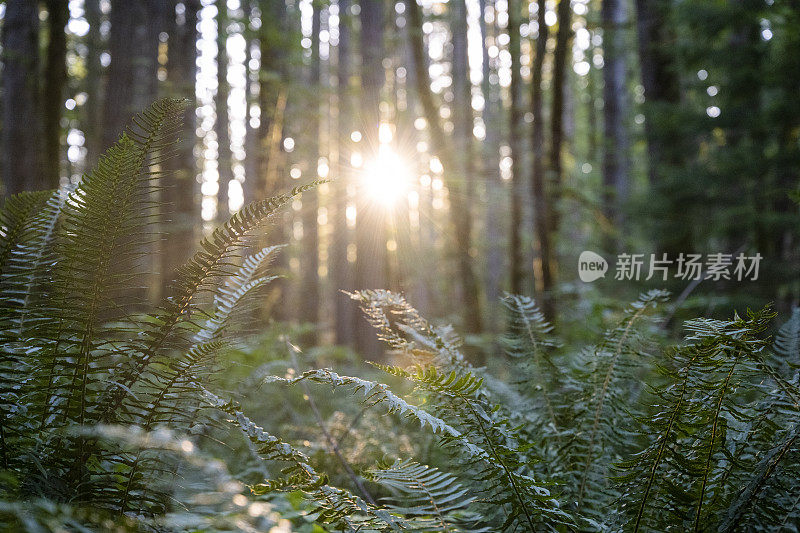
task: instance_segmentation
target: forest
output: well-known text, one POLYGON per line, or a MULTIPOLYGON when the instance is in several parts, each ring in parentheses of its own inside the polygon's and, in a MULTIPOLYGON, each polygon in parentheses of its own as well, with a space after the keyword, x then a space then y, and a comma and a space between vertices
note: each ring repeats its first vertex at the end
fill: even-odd
POLYGON ((0 531, 320 532, 672 532, 800 531, 800 3, 794 0, 0 0, 0 531))

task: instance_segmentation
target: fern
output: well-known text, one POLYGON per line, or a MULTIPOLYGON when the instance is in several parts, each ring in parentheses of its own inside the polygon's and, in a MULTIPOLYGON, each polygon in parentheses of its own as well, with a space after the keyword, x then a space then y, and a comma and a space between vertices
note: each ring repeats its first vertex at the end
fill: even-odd
POLYGON ((138 516, 168 511, 171 485, 157 482, 177 473, 160 452, 145 447, 133 451, 111 447, 100 435, 83 429, 101 424, 136 424, 146 432, 165 427, 184 431, 204 417, 199 401, 217 352, 232 340, 232 323, 250 298, 274 279, 264 272, 277 247, 267 247, 244 259, 248 236, 277 209, 309 186, 246 206, 201 244, 201 249, 181 271, 173 293, 156 312, 143 316, 134 314, 140 307, 138 286, 156 230, 158 207, 152 193, 160 187, 161 165, 170 153, 184 108, 182 100, 159 100, 134 119, 134 124, 76 186, 53 192, 20 195, 8 200, 0 217, 0 283, 4 296, 0 310, 2 357, 0 364, 0 458, 7 482, 0 486, 0 497, 42 498, 117 512, 132 512, 138 516), (208 312, 199 295, 213 295, 214 307, 208 312))
POLYGON ((390 464, 382 464, 366 472, 366 478, 396 492, 397 496, 389 500, 387 506, 394 513, 413 518, 412 526, 413 530, 430 531, 434 530, 448 533, 488 531, 488 528, 478 528, 479 516, 470 510, 476 500, 469 495, 469 490, 461 485, 455 476, 410 460, 397 460, 390 464))
POLYGON ((746 319, 736 317, 730 321, 695 320, 687 323, 689 344, 674 351, 663 371, 668 383, 654 392, 658 400, 658 413, 640 419, 643 433, 649 436, 650 444, 632 459, 620 464, 628 472, 620 478, 625 487, 622 498, 630 512, 628 523, 634 531, 663 527, 669 523, 696 531, 709 529, 710 524, 716 523, 739 483, 730 470, 739 470, 752 461, 742 454, 737 458, 731 456, 732 443, 741 442, 748 435, 747 426, 757 422, 757 410, 744 407, 739 391, 753 382, 759 367, 752 362, 765 349, 766 343, 760 336, 773 315, 766 311, 752 314, 746 319))
POLYGON ((458 349, 460 342, 448 328, 438 328, 429 324, 399 295, 385 291, 361 291, 350 295, 361 303, 370 321, 379 329, 381 337, 393 347, 411 355, 418 364, 410 370, 397 367, 378 366, 386 371, 415 383, 432 409, 455 427, 465 437, 455 438, 448 436, 445 440, 463 460, 464 474, 479 481, 476 490, 493 505, 483 507, 483 512, 498 519, 497 527, 504 529, 522 528, 530 530, 571 523, 572 518, 561 510, 549 490, 550 483, 538 481, 530 467, 539 459, 530 454, 531 442, 521 438, 519 429, 510 425, 507 411, 492 401, 480 378, 458 349), (462 446, 465 439, 472 447, 462 446))
POLYGON ((785 377, 791 378, 800 366, 800 308, 793 309, 791 318, 786 323, 782 325, 776 335, 773 349, 774 355, 771 361, 773 367, 785 377))
POLYGON ((6 201, 0 215, 0 529, 107 529, 111 523, 123 530, 214 529, 212 515, 244 529, 251 524, 238 507, 282 501, 282 493, 302 494, 306 519, 336 531, 570 531, 574 530, 721 531, 792 529, 800 519, 800 372, 800 313, 796 309, 773 341, 767 336, 774 313, 769 309, 726 320, 698 319, 686 322, 686 340, 665 350, 657 346, 662 339, 648 317, 666 295, 654 290, 630 305, 593 348, 563 347, 531 298, 512 294, 503 300, 510 321, 499 375, 472 366, 452 328, 429 323, 400 294, 379 290, 350 292, 398 363, 372 366, 403 387, 393 389, 379 378, 350 376, 328 369, 248 379, 253 382, 307 386, 308 381, 352 393, 345 401, 358 404, 373 417, 389 414, 410 422, 399 428, 410 441, 423 440, 439 448, 406 447, 428 456, 390 462, 359 459, 359 475, 349 466, 329 433, 322 429, 358 493, 336 485, 337 474, 322 457, 255 423, 240 404, 214 392, 219 351, 238 345, 245 310, 274 278, 267 269, 279 246, 252 250, 250 237, 276 211, 315 183, 248 205, 212 233, 181 269, 164 302, 147 313, 139 280, 148 267, 160 206, 154 201, 183 107, 181 100, 161 100, 148 109, 77 185, 50 192, 21 194, 6 201), (260 466, 248 472, 247 500, 243 485, 186 434, 200 434, 219 439, 220 428, 239 432, 260 466), (212 491, 194 492, 186 476, 202 477, 212 491), (374 499, 361 480, 380 492, 374 499), (514 379, 505 387, 503 371, 514 379))
POLYGON ((569 488, 569 495, 577 504, 578 510, 596 519, 602 520, 615 495, 608 479, 611 463, 622 458, 634 435, 626 429, 630 409, 635 403, 642 379, 637 373, 651 365, 650 348, 639 332, 640 324, 666 295, 663 291, 649 291, 628 307, 614 327, 608 330, 597 345, 583 351, 569 379, 568 390, 577 396, 578 401, 568 413, 572 420, 574 434, 566 454, 567 464, 563 466, 565 486, 569 488))
POLYGON ((552 335, 553 327, 546 320, 533 299, 525 296, 506 294, 502 301, 508 316, 508 333, 502 337, 502 343, 514 366, 511 373, 517 395, 512 401, 521 408, 509 410, 514 424, 520 424, 524 440, 536 442, 536 451, 542 458, 541 464, 547 477, 555 479, 563 475, 558 455, 564 440, 569 436, 569 417, 564 418, 571 410, 562 402, 564 381, 563 360, 555 356, 562 343, 552 335))
MULTIPOLYGON (((329 385, 333 388, 344 387, 350 388, 354 394, 363 393, 363 401, 370 407, 377 405, 384 407, 387 413, 392 414, 396 413, 403 417, 416 420, 422 428, 429 427, 435 433, 451 436, 456 439, 461 439, 461 433, 441 419, 418 406, 412 404, 395 394, 384 384, 360 378, 340 375, 328 369, 316 369, 305 372, 296 378, 283 378, 275 376, 268 376, 264 379, 264 383, 272 383, 281 382, 291 384, 304 380, 308 380, 329 385)), ((464 440, 464 445, 476 453, 481 453, 477 448, 473 448, 470 442, 464 440)))
POLYGON ((46 190, 37 192, 25 192, 7 199, 0 211, 0 272, 4 272, 11 252, 15 245, 21 241, 23 234, 44 205, 50 195, 46 190))
POLYGON ((283 476, 276 479, 269 479, 250 488, 254 495, 262 495, 280 491, 302 491, 314 505, 313 515, 317 521, 350 531, 366 529, 381 531, 397 531, 408 528, 404 518, 392 514, 385 509, 372 505, 343 489, 329 485, 327 476, 316 471, 305 454, 282 440, 269 434, 247 417, 235 403, 225 401, 212 393, 205 391, 206 399, 211 406, 233 416, 240 429, 255 446, 258 453, 264 460, 285 462, 291 466, 282 470, 283 476))

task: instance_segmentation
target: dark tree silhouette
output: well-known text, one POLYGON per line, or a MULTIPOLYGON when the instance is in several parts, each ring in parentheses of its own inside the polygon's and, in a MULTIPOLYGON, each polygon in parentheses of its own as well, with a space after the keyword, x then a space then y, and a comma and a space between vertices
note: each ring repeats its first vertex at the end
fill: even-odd
POLYGON ((69 17, 68 0, 47 0, 46 5, 48 13, 47 26, 48 40, 42 90, 42 110, 44 134, 43 167, 43 179, 49 189, 58 187, 61 175, 60 170, 60 164, 62 157, 61 144, 60 140, 62 135, 61 118, 64 104, 67 79, 66 58, 67 48, 65 28, 69 17))
POLYGON ((3 176, 4 194, 11 195, 26 190, 37 190, 48 186, 40 170, 41 147, 39 101, 39 55, 38 44, 39 18, 38 3, 28 0, 9 0, 6 4, 5 15, 2 31, 3 57, 2 87, 3 91, 2 112, 2 132, 0 136, 0 150, 3 159, 0 166, 3 176))

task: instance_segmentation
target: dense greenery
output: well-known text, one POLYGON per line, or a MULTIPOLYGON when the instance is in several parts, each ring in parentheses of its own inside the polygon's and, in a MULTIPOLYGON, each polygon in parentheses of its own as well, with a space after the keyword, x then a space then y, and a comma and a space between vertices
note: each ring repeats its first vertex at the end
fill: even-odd
POLYGON ((509 294, 502 300, 509 319, 503 358, 479 369, 468 361, 453 330, 428 323, 400 294, 377 289, 350 293, 392 355, 393 364, 361 365, 311 349, 312 357, 346 363, 363 377, 349 376, 329 368, 302 370, 307 361, 282 330, 255 359, 262 366, 244 378, 233 362, 246 363, 249 351, 229 352, 253 317, 246 304, 274 279, 266 272, 277 247, 256 247, 257 231, 273 212, 315 183, 247 206, 203 240, 197 253, 180 269, 170 294, 157 309, 145 311, 136 301, 152 249, 160 166, 172 145, 172 131, 184 109, 181 100, 161 100, 138 116, 131 127, 77 186, 46 193, 25 193, 8 199, 0 216, 2 356, 0 363, 0 527, 36 531, 57 529, 260 530, 289 521, 300 531, 537 531, 541 530, 722 531, 791 529, 797 524, 800 472, 797 420, 800 409, 800 313, 796 312, 771 341, 769 334, 774 314, 769 308, 724 320, 698 319, 685 323, 685 340, 671 346, 657 312, 668 295, 652 290, 623 310, 608 309, 610 326, 594 345, 559 341, 531 298, 509 294), (322 390, 328 400, 321 407, 313 400, 322 390), (370 422, 368 430, 357 430, 360 419, 370 422), (328 388, 351 393, 332 396, 328 388))

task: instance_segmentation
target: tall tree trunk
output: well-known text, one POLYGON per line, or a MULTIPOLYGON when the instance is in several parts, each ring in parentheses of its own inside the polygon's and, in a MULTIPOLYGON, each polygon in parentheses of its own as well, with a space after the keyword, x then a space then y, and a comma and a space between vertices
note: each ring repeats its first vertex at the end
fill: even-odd
MULTIPOLYGON (((303 234, 302 238, 300 306, 300 320, 316 328, 318 324, 320 299, 319 294, 319 238, 318 215, 318 197, 316 189, 304 193, 301 199, 302 205, 302 220, 303 234)), ((311 166, 315 176, 320 155, 320 124, 321 102, 319 96, 321 89, 321 66, 320 51, 321 7, 320 2, 313 2, 311 49, 311 62, 309 76, 309 83, 312 90, 308 107, 311 112, 308 142, 310 146, 311 166)), ((316 342, 316 334, 313 330, 303 337, 305 343, 313 346, 316 342)))
POLYGON ((39 26, 39 16, 38 3, 30 0, 7 0, 2 37, 3 68, 2 77, 3 98, 2 107, 2 131, 0 139, 4 194, 13 195, 25 190, 43 189, 48 186, 40 172, 40 129, 38 100, 39 58, 38 38, 39 26))
POLYGON ((465 0, 452 0, 453 69, 453 114, 455 149, 459 157, 454 158, 457 165, 454 169, 456 178, 448 179, 448 190, 451 197, 451 208, 454 194, 461 196, 455 204, 458 212, 454 213, 454 230, 462 235, 457 241, 457 252, 460 283, 461 300, 464 304, 463 325, 465 331, 472 333, 480 332, 482 324, 479 286, 474 272, 471 251, 472 244, 471 240, 473 221, 471 206, 474 202, 474 163, 473 127, 474 119, 472 105, 471 84, 469 68, 467 35, 468 25, 468 14, 465 0), (451 185, 458 181, 457 188, 451 185))
MULTIPOLYGON (((628 111, 627 84, 627 75, 624 55, 625 51, 623 27, 626 22, 626 2, 622 0, 603 0, 601 12, 604 34, 604 66, 603 70, 604 84, 603 96, 604 104, 604 152, 602 170, 603 184, 604 188, 602 197, 605 216, 616 223, 619 229, 622 225, 622 211, 623 205, 629 194, 629 174, 630 170, 629 141, 625 121, 628 111)), ((613 248, 618 243, 611 243, 613 248)))
MULTIPOLYGON (((198 221, 196 201, 198 193, 196 180, 197 168, 194 152, 196 141, 195 84, 197 71, 196 66, 198 32, 196 27, 201 6, 200 0, 182 0, 184 7, 183 20, 178 24, 173 13, 171 18, 172 27, 168 32, 168 80, 171 94, 176 97, 190 99, 183 117, 183 130, 176 154, 167 164, 172 173, 169 178, 170 183, 164 190, 166 209, 165 218, 169 223, 166 227, 166 240, 164 248, 162 272, 165 281, 174 279, 177 268, 189 258, 194 241, 194 229, 198 221)), ((179 0, 172 0, 173 8, 179 0)))
MULTIPOLYGON (((362 70, 361 74, 362 96, 362 123, 365 129, 364 142, 366 146, 377 147, 380 118, 380 94, 385 80, 384 69, 382 64, 384 57, 383 2, 374 0, 360 0, 362 70)), ((386 278, 387 256, 385 234, 386 220, 383 208, 373 202, 361 191, 358 196, 356 228, 357 255, 355 289, 372 289, 386 287, 386 278)), ((374 332, 362 319, 356 331, 356 346, 364 357, 376 357, 381 354, 382 348, 374 332)))
MULTIPOLYGON (((258 36, 260 55, 259 90, 258 103, 260 110, 260 122, 256 132, 257 182, 251 185, 260 197, 268 197, 284 192, 288 181, 278 172, 282 158, 280 147, 283 134, 283 117, 287 99, 286 81, 289 75, 287 62, 290 46, 285 28, 289 25, 285 2, 281 0, 257 0, 261 16, 261 25, 258 36)), ((291 316, 288 303, 288 284, 284 276, 273 281, 274 301, 272 317, 278 320, 288 320, 291 316)), ((286 214, 278 214, 282 218, 275 224, 273 234, 274 242, 287 242, 289 237, 286 229, 288 224, 286 214)), ((273 264, 275 273, 286 274, 289 269, 288 251, 278 254, 273 264)))
POLYGON ((227 220, 230 215, 228 189, 233 176, 229 129, 230 124, 228 104, 229 86, 227 79, 228 65, 228 55, 226 51, 228 26, 227 0, 217 0, 217 91, 215 101, 216 118, 215 125, 215 130, 218 146, 218 173, 217 218, 220 223, 227 220))
POLYGON ((56 188, 60 185, 61 137, 61 116, 64 103, 67 78, 66 61, 66 33, 65 28, 69 18, 68 0, 47 0, 46 5, 48 12, 48 41, 42 93, 43 138, 44 142, 43 159, 43 178, 48 188, 56 188))
MULTIPOLYGON (((564 179, 563 175, 562 148, 564 129, 564 104, 566 84, 566 71, 568 59, 571 55, 570 39, 572 34, 571 27, 571 8, 569 0, 561 0, 558 5, 557 12, 558 27, 553 62, 553 77, 552 86, 553 96, 551 112, 550 134, 551 138, 549 159, 551 180, 550 202, 548 202, 548 219, 551 225, 550 229, 552 257, 550 261, 552 276, 552 285, 555 286, 558 275, 556 248, 560 224, 560 204, 564 179)), ((555 301, 551 294, 551 313, 550 320, 554 319, 555 307, 555 301)))
POLYGON ((245 89, 245 139, 244 146, 246 155, 243 163, 245 179, 243 186, 244 205, 257 199, 260 192, 258 188, 258 159, 256 155, 258 151, 257 142, 258 142, 257 131, 251 124, 251 110, 254 104, 254 83, 252 79, 253 71, 250 67, 254 42, 253 30, 251 25, 254 0, 244 0, 242 4, 244 25, 244 34, 246 50, 244 63, 246 80, 245 89))
POLYGON ((87 47, 85 89, 87 96, 87 102, 83 107, 86 114, 84 127, 85 145, 87 149, 87 166, 92 167, 97 161, 101 148, 102 123, 101 125, 103 107, 102 94, 103 77, 100 56, 103 49, 103 40, 100 28, 102 21, 102 13, 100 7, 100 0, 84 0, 85 16, 89 26, 86 42, 87 47))
POLYGON ((487 325, 490 331, 497 332, 500 324, 498 309, 504 268, 504 245, 505 235, 502 227, 503 213, 499 207, 504 201, 504 186, 499 171, 499 139, 497 134, 501 105, 499 91, 493 88, 490 81, 492 74, 497 72, 491 67, 487 43, 487 39, 490 35, 486 20, 487 0, 479 0, 480 11, 479 24, 481 33, 482 53, 482 91, 484 99, 483 117, 486 135, 483 145, 482 156, 486 187, 486 203, 485 216, 487 249, 486 256, 486 272, 485 279, 486 289, 487 325))
POLYGON ((112 0, 110 16, 111 30, 109 41, 111 61, 108 71, 108 82, 104 104, 103 149, 110 147, 119 137, 134 114, 147 107, 157 96, 157 74, 158 34, 161 28, 160 17, 163 13, 157 0, 145 0, 134 2, 126 0, 112 0))
POLYGON ((449 217, 455 241, 458 262, 461 291, 464 298, 464 329, 470 332, 481 331, 481 316, 478 284, 470 254, 471 240, 471 222, 466 203, 465 182, 460 179, 456 170, 459 166, 454 147, 449 142, 440 122, 438 108, 434 100, 430 85, 427 57, 422 32, 422 12, 415 0, 406 0, 406 9, 409 15, 409 31, 415 74, 416 88, 429 128, 433 149, 443 163, 450 204, 449 217))
POLYGON ((347 190, 352 178, 350 164, 351 147, 350 132, 352 128, 352 115, 353 107, 350 82, 352 68, 350 0, 339 0, 339 37, 337 63, 337 94, 338 116, 336 131, 338 131, 337 144, 337 159, 331 167, 339 172, 338 180, 331 184, 334 196, 333 225, 333 240, 330 250, 330 271, 334 294, 335 342, 340 345, 352 345, 356 315, 348 297, 340 291, 352 289, 353 282, 351 268, 347 256, 347 248, 350 241, 350 233, 347 222, 346 212, 348 197, 347 190))
POLYGON ((660 134, 656 124, 660 107, 677 104, 680 100, 680 88, 670 51, 672 40, 667 27, 667 19, 670 2, 666 0, 636 0, 637 18, 637 39, 641 77, 646 103, 644 108, 645 116, 645 133, 647 140, 649 162, 648 175, 651 185, 655 186, 663 181, 662 174, 665 170, 664 165, 668 163, 669 147, 673 144, 674 138, 660 134))
POLYGON ((523 177, 523 153, 522 142, 524 137, 523 128, 524 128, 522 102, 521 55, 520 33, 521 15, 521 0, 508 0, 508 26, 509 42, 508 49, 511 59, 510 107, 509 132, 509 144, 512 162, 510 172, 511 177, 510 220, 510 238, 509 242, 510 264, 510 291, 514 294, 522 294, 524 290, 525 271, 524 264, 524 254, 522 242, 523 207, 524 184, 523 177))
POLYGON ((553 254, 550 222, 548 214, 552 208, 552 203, 546 183, 545 168, 545 150, 544 139, 545 129, 543 109, 543 68, 549 35, 549 28, 545 22, 546 0, 538 0, 537 7, 538 35, 534 44, 535 52, 532 70, 531 99, 531 109, 533 117, 533 123, 531 139, 532 166, 531 187, 532 202, 534 213, 534 229, 536 258, 534 266, 535 286, 540 304, 547 319, 553 320, 552 290, 553 286, 553 254))

